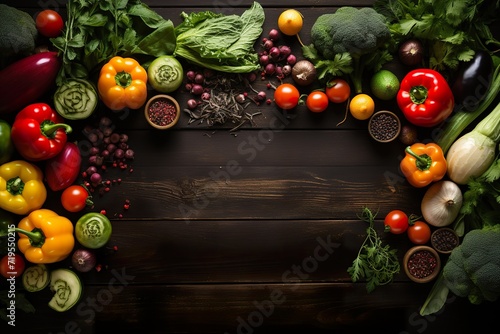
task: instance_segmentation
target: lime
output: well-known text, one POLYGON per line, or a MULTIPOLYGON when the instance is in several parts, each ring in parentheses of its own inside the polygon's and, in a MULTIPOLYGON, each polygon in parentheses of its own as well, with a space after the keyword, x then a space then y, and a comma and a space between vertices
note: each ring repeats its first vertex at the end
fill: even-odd
POLYGON ((390 71, 385 69, 381 70, 374 74, 370 82, 370 87, 372 92, 374 96, 382 100, 390 100, 396 97, 398 91, 400 87, 400 82, 396 75, 390 71))

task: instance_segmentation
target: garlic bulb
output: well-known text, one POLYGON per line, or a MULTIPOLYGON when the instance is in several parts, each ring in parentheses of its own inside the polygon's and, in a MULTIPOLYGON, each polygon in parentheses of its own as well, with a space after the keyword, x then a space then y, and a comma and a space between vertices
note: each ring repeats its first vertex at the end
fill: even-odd
POLYGON ((463 198, 461 190, 455 182, 446 180, 441 180, 430 186, 424 195, 421 204, 421 210, 424 220, 431 225, 439 227, 450 225, 457 217, 462 206, 463 198))

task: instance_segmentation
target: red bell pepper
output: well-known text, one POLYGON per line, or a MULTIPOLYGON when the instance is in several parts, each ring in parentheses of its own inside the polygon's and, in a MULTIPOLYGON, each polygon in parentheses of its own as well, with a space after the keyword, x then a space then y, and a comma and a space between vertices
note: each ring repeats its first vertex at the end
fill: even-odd
POLYGON ((11 131, 11 139, 18 152, 22 155, 24 159, 31 161, 39 161, 49 159, 57 155, 63 148, 67 141, 67 133, 71 133, 71 126, 62 123, 62 117, 48 105, 44 103, 36 103, 27 106, 16 115, 11 131))
POLYGON ((408 121, 416 126, 431 127, 438 125, 451 115, 454 107, 454 96, 445 78, 437 71, 430 69, 416 69, 409 72, 402 80, 400 86, 397 96, 397 102, 399 107, 408 121))
POLYGON ((45 161, 45 171, 44 175, 47 183, 51 190, 56 191, 62 190, 73 184, 79 175, 82 160, 79 148, 74 142, 67 142, 61 152, 54 157, 45 161))

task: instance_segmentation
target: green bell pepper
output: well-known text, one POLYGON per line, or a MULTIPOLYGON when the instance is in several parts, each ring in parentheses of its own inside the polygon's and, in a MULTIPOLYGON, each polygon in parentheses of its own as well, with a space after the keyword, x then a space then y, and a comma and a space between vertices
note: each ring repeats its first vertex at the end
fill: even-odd
POLYGON ((0 164, 10 161, 11 157, 13 153, 13 144, 11 138, 11 127, 9 123, 5 121, 0 119, 0 164))

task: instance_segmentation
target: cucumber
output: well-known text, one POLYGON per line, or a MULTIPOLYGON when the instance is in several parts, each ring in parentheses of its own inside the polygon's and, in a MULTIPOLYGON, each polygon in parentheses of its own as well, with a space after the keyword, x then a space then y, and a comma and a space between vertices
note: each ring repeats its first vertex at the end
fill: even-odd
POLYGON ((77 274, 68 269, 61 268, 52 271, 51 276, 50 288, 55 294, 48 304, 53 309, 59 312, 63 312, 68 310, 76 304, 80 298, 82 290, 82 284, 77 274))
POLYGON ((92 115, 96 109, 99 99, 96 89, 91 81, 84 79, 70 79, 61 84, 54 94, 54 106, 58 114, 66 119, 73 120, 78 120, 85 119, 92 115))
POLYGON ((148 68, 148 83, 157 91, 163 93, 170 93, 178 89, 182 83, 184 77, 182 65, 175 57, 168 55, 158 57, 152 61, 148 68))
POLYGON ((23 286, 28 292, 36 292, 44 289, 49 284, 50 280, 49 272, 47 266, 44 264, 36 264, 36 265, 26 268, 22 276, 22 280, 23 286))

